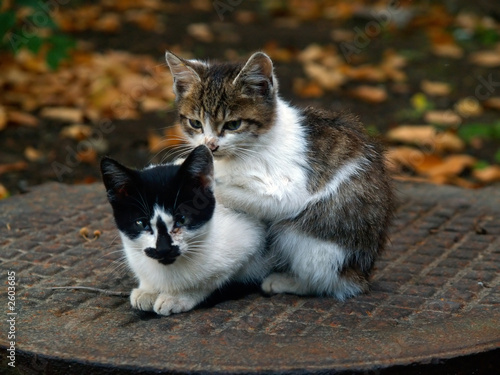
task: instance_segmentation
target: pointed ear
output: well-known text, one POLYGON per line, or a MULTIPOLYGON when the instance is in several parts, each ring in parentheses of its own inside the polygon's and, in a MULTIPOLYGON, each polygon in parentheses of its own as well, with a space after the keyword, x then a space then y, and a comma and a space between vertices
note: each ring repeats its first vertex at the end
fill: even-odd
POLYGON ((108 157, 104 157, 101 161, 101 172, 104 184, 106 188, 109 202, 113 202, 118 201, 129 195, 134 185, 133 180, 134 171, 122 165, 116 161, 108 157))
POLYGON ((178 57, 172 53, 167 51, 166 54, 166 60, 168 64, 174 79, 174 92, 177 97, 181 97, 192 85, 201 81, 200 77, 193 68, 189 66, 189 63, 185 60, 178 57))
POLYGON ((211 151, 204 145, 200 145, 194 149, 183 163, 179 172, 183 174, 185 178, 191 180, 195 186, 200 186, 204 189, 207 189, 213 192, 214 184, 214 172, 213 157, 211 151))
POLYGON ((233 84, 240 84, 245 94, 252 96, 258 95, 266 97, 272 97, 277 90, 277 82, 273 72, 273 64, 269 56, 261 52, 255 52, 249 59, 233 82, 233 84))

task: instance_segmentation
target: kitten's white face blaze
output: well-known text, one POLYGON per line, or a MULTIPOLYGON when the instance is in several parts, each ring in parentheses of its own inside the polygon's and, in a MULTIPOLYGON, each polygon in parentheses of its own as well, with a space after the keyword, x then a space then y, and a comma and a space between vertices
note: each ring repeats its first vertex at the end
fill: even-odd
POLYGON ((124 235, 122 235, 122 240, 127 243, 129 247, 146 256, 144 252, 148 248, 156 248, 158 237, 158 231, 157 224, 160 218, 165 225, 172 240, 172 245, 179 247, 180 256, 187 253, 192 245, 196 242, 203 240, 207 232, 206 224, 199 228, 192 230, 187 229, 187 227, 174 228, 175 222, 173 216, 169 213, 156 205, 153 216, 150 222, 152 233, 148 231, 143 231, 136 239, 131 239, 124 235))

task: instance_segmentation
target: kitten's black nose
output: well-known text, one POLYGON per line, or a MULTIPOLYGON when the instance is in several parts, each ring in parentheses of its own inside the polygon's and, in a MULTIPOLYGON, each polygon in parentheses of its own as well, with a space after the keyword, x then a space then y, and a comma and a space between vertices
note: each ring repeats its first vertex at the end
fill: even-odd
POLYGON ((214 147, 216 148, 211 149, 212 153, 216 152, 219 148, 219 146, 214 147))

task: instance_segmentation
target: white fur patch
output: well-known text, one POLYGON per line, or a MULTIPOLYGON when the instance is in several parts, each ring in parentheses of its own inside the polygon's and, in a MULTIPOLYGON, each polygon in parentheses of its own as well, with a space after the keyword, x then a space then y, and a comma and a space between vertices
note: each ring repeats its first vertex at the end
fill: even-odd
POLYGON ((160 314, 165 315, 189 310, 202 301, 211 293, 230 279, 244 281, 252 279, 262 279, 270 272, 271 262, 264 256, 265 236, 265 226, 256 220, 217 205, 212 219, 203 227, 194 231, 185 230, 182 239, 175 240, 181 248, 181 254, 172 264, 164 265, 145 255, 144 249, 156 246, 156 232, 155 225, 159 217, 163 220, 170 232, 173 225, 173 217, 157 207, 151 223, 154 234, 144 233, 134 240, 121 233, 125 253, 130 267, 139 281, 139 287, 133 290, 131 297, 131 306, 144 310, 154 311, 160 314))
POLYGON ((275 239, 272 245, 272 254, 288 265, 291 274, 272 274, 264 281, 263 288, 268 288, 267 293, 280 293, 285 292, 299 294, 321 294, 332 295, 341 300, 357 294, 362 291, 360 286, 340 276, 340 272, 346 260, 347 251, 337 244, 333 242, 321 240, 302 233, 298 233, 291 229, 280 229, 280 232, 275 234, 275 239))
POLYGON ((359 159, 352 160, 348 162, 337 171, 332 178, 325 187, 325 188, 311 196, 308 200, 308 204, 314 203, 319 201, 330 196, 335 195, 338 191, 339 187, 344 183, 348 181, 353 177, 360 173, 363 169, 366 162, 366 158, 357 158, 359 159))
POLYGON ((307 188, 307 162, 304 157, 307 147, 304 132, 300 124, 301 119, 297 110, 278 99, 277 106, 277 122, 267 133, 259 136, 258 144, 250 157, 242 159, 238 158, 227 158, 215 161, 215 173, 218 190, 217 198, 227 206, 248 212, 258 217, 269 220, 280 219, 294 216, 303 210, 309 196, 307 188))

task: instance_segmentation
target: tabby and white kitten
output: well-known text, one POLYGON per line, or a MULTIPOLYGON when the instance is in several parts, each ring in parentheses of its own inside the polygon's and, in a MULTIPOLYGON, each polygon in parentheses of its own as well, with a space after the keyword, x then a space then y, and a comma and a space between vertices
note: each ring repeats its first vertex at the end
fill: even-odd
POLYGON ((195 60, 184 60, 167 51, 166 59, 174 78, 174 89, 181 125, 190 143, 194 146, 205 144, 211 149, 216 160, 215 175, 218 187, 217 199, 227 206, 253 215, 270 223, 269 242, 277 261, 274 272, 264 280, 262 287, 265 292, 323 295, 332 295, 341 300, 369 290, 369 278, 375 260, 383 248, 387 238, 387 230, 393 210, 393 192, 380 147, 366 135, 363 127, 356 118, 348 114, 311 109, 297 109, 284 102, 278 95, 278 85, 271 60, 266 54, 257 52, 245 63, 207 63, 195 60))
POLYGON ((133 307, 145 311, 153 311, 164 316, 190 310, 228 281, 259 282, 270 272, 269 262, 264 259, 265 227, 258 220, 224 207, 216 202, 214 195, 213 158, 207 147, 199 145, 181 165, 155 165, 140 171, 130 169, 109 158, 104 158, 101 163, 101 170, 109 201, 113 209, 115 221, 120 233, 128 263, 139 282, 139 287, 132 290, 130 300, 133 307))

